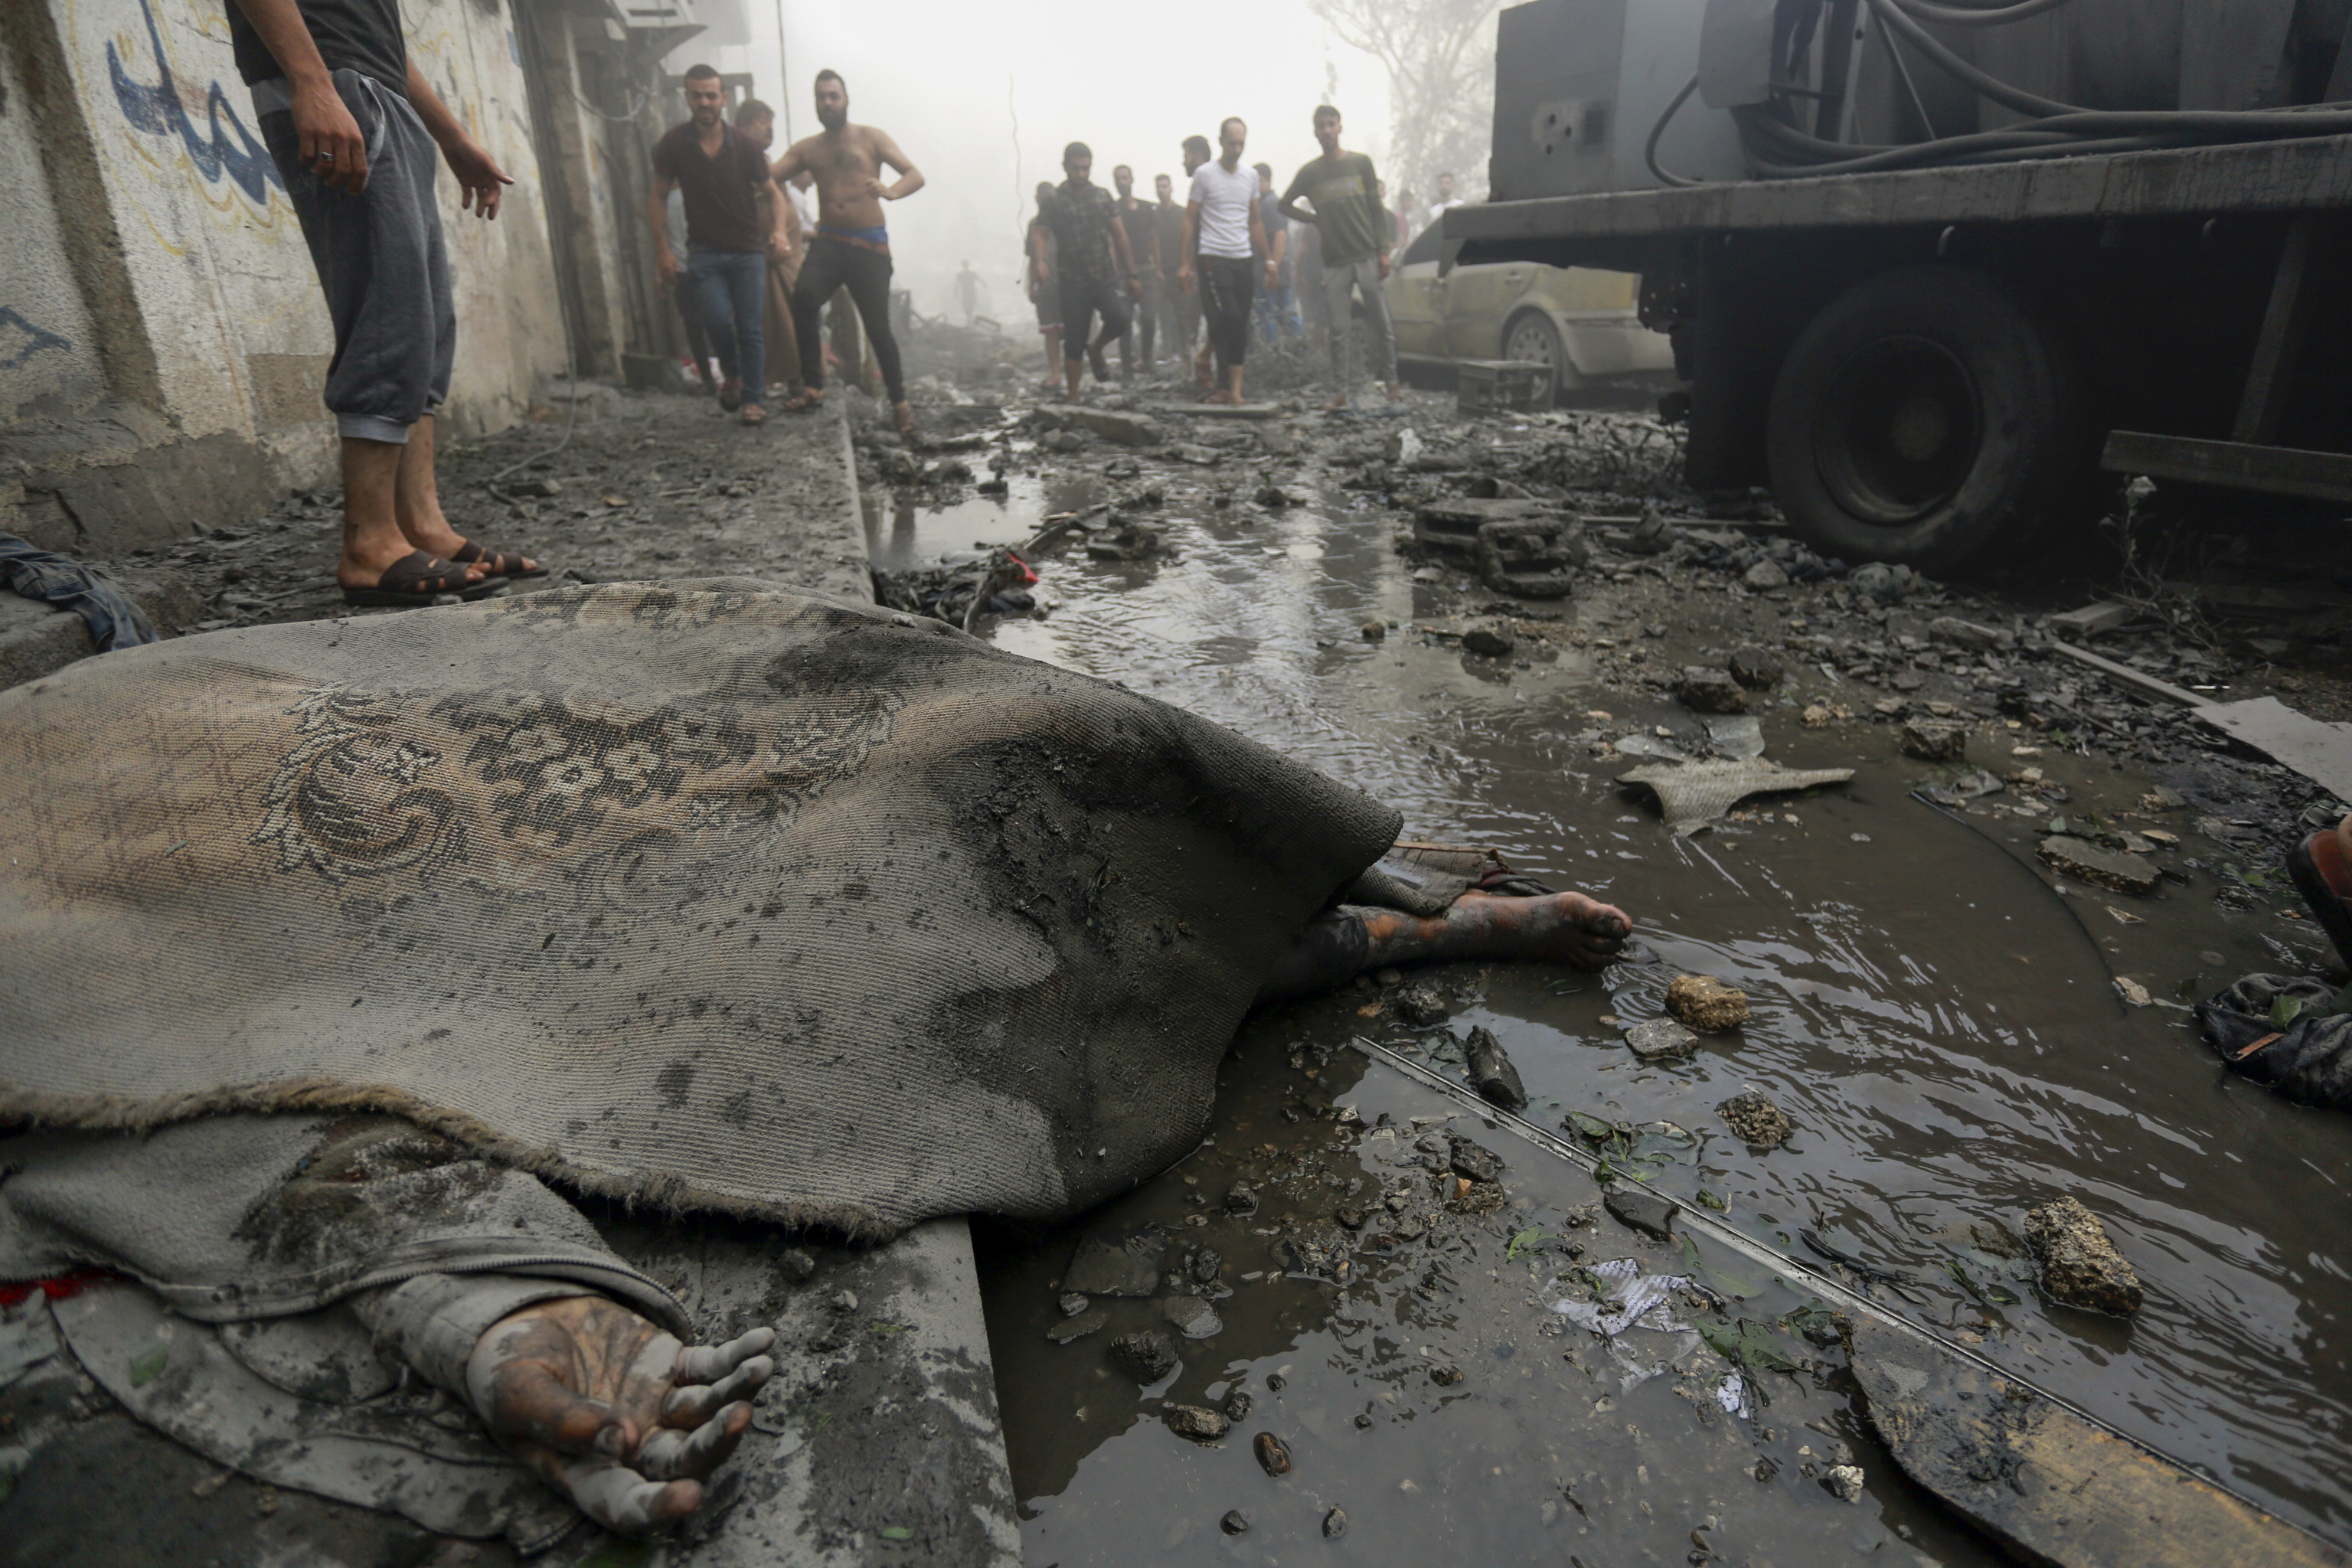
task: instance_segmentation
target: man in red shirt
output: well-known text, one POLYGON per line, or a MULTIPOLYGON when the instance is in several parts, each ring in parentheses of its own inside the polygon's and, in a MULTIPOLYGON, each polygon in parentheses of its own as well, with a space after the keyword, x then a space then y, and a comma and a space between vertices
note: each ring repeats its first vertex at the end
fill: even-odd
POLYGON ((740 405, 744 425, 762 424, 765 358, 762 318, 769 258, 782 262, 793 251, 784 214, 787 202, 776 186, 761 146, 725 120, 725 91, 715 68, 698 63, 686 73, 684 89, 692 118, 666 133, 653 151, 655 182, 647 199, 646 218, 654 233, 656 277, 665 290, 673 285, 679 267, 670 243, 666 208, 672 189, 682 195, 688 227, 687 269, 695 283, 724 374, 719 404, 730 411, 740 405), (770 217, 762 229, 762 196, 770 217))

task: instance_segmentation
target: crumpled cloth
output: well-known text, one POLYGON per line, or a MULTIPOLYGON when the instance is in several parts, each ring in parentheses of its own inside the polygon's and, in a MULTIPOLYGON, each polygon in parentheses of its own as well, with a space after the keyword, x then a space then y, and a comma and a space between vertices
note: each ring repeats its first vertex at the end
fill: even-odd
POLYGON ((126 593, 94 569, 66 556, 41 549, 18 537, 0 534, 0 584, 24 597, 41 600, 79 615, 89 626, 93 640, 102 651, 115 651, 158 641, 160 636, 146 615, 126 593))
POLYGON ((2202 1036, 2231 1069, 2300 1103, 2332 1108, 2352 1108, 2352 1014, 2331 1011, 2340 994, 2320 980, 2259 973, 2245 977, 2198 1005, 2196 1014, 2202 1036), (2284 1025, 2275 1021, 2274 1010, 2294 1013, 2284 1025))

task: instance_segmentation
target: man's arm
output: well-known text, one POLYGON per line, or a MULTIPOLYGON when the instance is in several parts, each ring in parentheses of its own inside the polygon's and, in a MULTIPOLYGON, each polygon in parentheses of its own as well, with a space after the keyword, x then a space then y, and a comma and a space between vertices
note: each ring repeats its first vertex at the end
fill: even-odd
POLYGON ((772 258, 780 262, 789 259, 794 248, 788 219, 792 205, 771 171, 754 195, 764 194, 770 201, 772 223, 768 243, 768 253, 772 258))
POLYGON ((807 169, 806 159, 802 150, 803 143, 796 142, 788 147, 782 155, 775 161, 771 169, 772 176, 780 187, 807 169))
POLYGON ((902 176, 896 184, 886 187, 877 179, 868 183, 871 192, 881 201, 896 201, 914 194, 926 186, 925 177, 910 162, 887 132, 874 129, 870 133, 878 162, 902 176))
POLYGON ((661 286, 667 288, 675 282, 678 260, 672 250, 667 212, 667 198, 676 186, 675 179, 656 171, 646 209, 647 222, 654 234, 656 278, 661 286))
POLYGON ((1280 199, 1278 209, 1286 218, 1312 225, 1318 221, 1312 211, 1299 206, 1298 200, 1304 190, 1307 172, 1303 170, 1294 179, 1280 199))
POLYGON ((1273 248, 1266 235, 1263 219, 1263 203, 1253 196, 1248 205, 1247 217, 1248 232, 1255 250, 1265 256, 1265 286, 1269 290, 1276 287, 1278 273, 1279 253, 1273 248))
POLYGON ((367 176, 365 142, 354 118, 341 98, 294 0, 236 0, 286 77, 290 90, 292 117, 299 142, 299 159, 332 188, 355 193, 363 188, 367 176))
POLYGON ((485 149, 469 135, 425 80, 412 56, 407 66, 407 89, 412 105, 439 148, 464 192, 462 210, 478 210, 483 220, 494 219, 500 205, 503 186, 513 183, 485 149))
POLYGON ((1364 160, 1362 175, 1365 194, 1374 204, 1381 219, 1376 226, 1379 234, 1378 246, 1378 276, 1384 280, 1391 275, 1391 255, 1396 225, 1392 217, 1376 195, 1380 188, 1375 167, 1368 155, 1364 160))
POLYGON ((1180 240, 1178 279, 1181 289, 1190 292, 1193 287, 1193 258, 1196 254, 1198 221, 1201 208, 1198 201, 1189 201, 1186 206, 1180 240))
POLYGON ((1139 300, 1141 291, 1138 270, 1124 223, 1115 214, 1111 227, 1114 254, 1124 277, 1130 299, 1139 300))
POLYGON ((1041 225, 1033 225, 1030 236, 1034 284, 1040 289, 1049 286, 1051 281, 1047 228, 1041 225))

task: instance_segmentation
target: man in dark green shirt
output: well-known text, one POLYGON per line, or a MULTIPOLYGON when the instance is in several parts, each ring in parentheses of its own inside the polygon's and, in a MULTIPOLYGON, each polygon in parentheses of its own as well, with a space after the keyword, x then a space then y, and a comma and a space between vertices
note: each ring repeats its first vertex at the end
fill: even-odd
POLYGON ((1391 403, 1400 395, 1392 327, 1382 285, 1390 271, 1390 228, 1372 162, 1367 155, 1342 150, 1340 111, 1326 104, 1313 111, 1313 131, 1323 153, 1301 167, 1279 202, 1283 216, 1316 226, 1321 247, 1323 296, 1336 390, 1326 408, 1343 409, 1358 376, 1351 363, 1356 334, 1349 329, 1352 296, 1361 295, 1374 366, 1391 403), (1300 208, 1301 197, 1312 211, 1300 208))

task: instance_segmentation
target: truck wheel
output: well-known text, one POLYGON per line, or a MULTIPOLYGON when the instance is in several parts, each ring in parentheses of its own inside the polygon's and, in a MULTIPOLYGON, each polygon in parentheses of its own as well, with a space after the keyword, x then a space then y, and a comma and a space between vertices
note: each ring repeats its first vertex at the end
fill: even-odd
POLYGON ((1570 360, 1556 323, 1549 315, 1538 310, 1527 310, 1508 321, 1503 336, 1502 357, 1508 361, 1544 363, 1551 369, 1551 393, 1547 406, 1586 384, 1570 360))
POLYGON ((1827 554, 1942 569, 2023 530, 2063 501, 2084 470, 2076 371, 2063 342, 2001 284, 1984 273, 1949 266, 1922 266, 1877 274, 1829 302, 1800 334, 1780 371, 1767 418, 1767 457, 1777 498, 1800 537, 1827 554))

